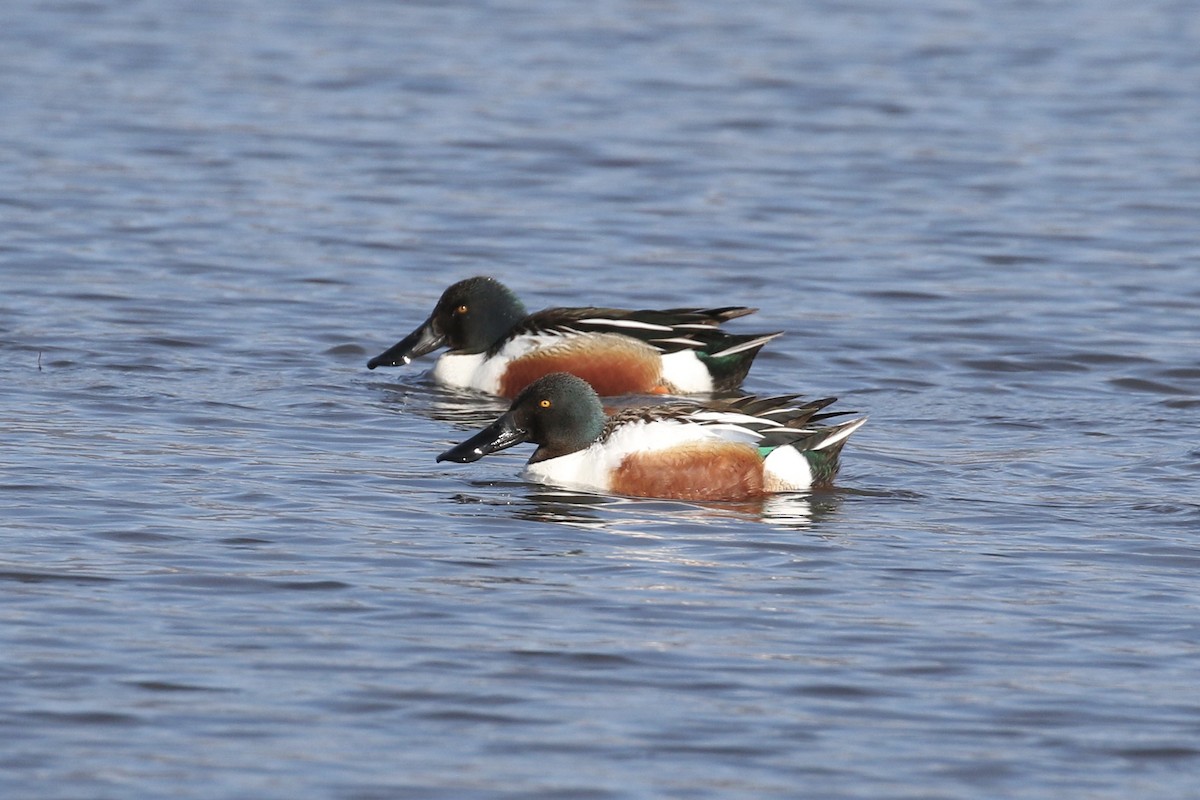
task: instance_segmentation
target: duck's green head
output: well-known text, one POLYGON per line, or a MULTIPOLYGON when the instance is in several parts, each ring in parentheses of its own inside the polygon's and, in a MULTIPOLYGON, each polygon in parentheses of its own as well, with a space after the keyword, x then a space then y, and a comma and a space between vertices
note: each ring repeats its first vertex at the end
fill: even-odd
POLYGON ((553 373, 537 380, 524 389, 513 402, 508 412, 476 435, 438 456, 437 461, 473 462, 490 453, 525 442, 535 443, 539 446, 531 459, 531 463, 558 457, 586 448, 600 436, 605 424, 605 415, 599 398, 593 388, 584 380, 566 373, 553 373))
POLYGON ((504 337, 526 314, 524 306, 512 291, 494 278, 481 276, 459 281, 445 290, 428 319, 397 344, 368 362, 368 368, 406 365, 414 359, 445 346, 452 352, 464 354, 482 353, 504 337))

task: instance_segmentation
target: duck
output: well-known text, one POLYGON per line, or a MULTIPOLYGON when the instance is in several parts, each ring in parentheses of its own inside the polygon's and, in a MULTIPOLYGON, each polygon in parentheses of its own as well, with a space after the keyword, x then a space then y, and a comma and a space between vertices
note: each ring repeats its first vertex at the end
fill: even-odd
POLYGON ((634 394, 705 394, 735 389, 742 383, 761 348, 783 332, 733 335, 719 328, 722 323, 753 313, 756 309, 739 306, 637 310, 594 307, 550 308, 529 315, 513 291, 493 277, 479 276, 456 282, 444 291, 429 317, 410 334, 367 363, 368 369, 408 365, 415 359, 445 347, 449 349, 435 363, 431 376, 440 384, 513 399, 532 382, 550 373, 565 371, 586 380, 603 396, 634 394))
POLYGON ((839 455, 849 436, 867 421, 865 416, 830 425, 825 421, 851 412, 821 412, 837 398, 802 401, 797 394, 766 397, 749 396, 704 402, 676 402, 620 408, 607 415, 597 392, 586 381, 568 373, 553 373, 533 381, 513 401, 509 410, 481 431, 437 456, 437 462, 471 463, 489 454, 524 443, 538 445, 525 467, 525 477, 536 482, 574 489, 635 497, 711 501, 743 501, 783 492, 799 492, 828 487, 839 470, 839 455))

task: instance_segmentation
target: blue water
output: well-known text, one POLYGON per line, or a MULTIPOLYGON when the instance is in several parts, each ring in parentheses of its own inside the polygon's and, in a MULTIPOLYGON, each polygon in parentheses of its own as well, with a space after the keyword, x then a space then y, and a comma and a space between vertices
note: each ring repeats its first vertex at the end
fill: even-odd
POLYGON ((0 740, 0 794, 7 798, 1060 798, 1200 797, 1200 104, 1200 18, 1191 2, 656 2, 88 2, 16 1, 0 12, 0 740), (575 494, 521 482, 524 448, 462 466, 433 458, 501 411, 501 403, 433 386, 425 363, 369 373, 364 363, 424 319, 446 284, 473 274, 495 274, 530 306, 748 304, 761 311, 731 325, 738 332, 786 330, 759 358, 746 390, 833 395, 871 419, 850 441, 835 491, 717 507, 575 494))

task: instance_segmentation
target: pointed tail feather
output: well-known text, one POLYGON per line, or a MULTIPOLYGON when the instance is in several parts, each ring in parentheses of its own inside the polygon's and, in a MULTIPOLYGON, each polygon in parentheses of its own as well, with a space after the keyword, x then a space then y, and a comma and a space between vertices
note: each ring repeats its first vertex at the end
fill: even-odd
POLYGON ((680 316, 693 315, 707 319, 711 325, 717 325, 730 320, 750 315, 757 312, 758 308, 731 306, 703 309, 705 308, 680 308, 666 309, 661 313, 680 316))
POLYGON ((809 463, 812 476, 812 487, 817 488, 828 486, 840 469, 840 454, 849 436, 867 421, 866 416, 852 421, 820 430, 808 439, 796 444, 809 463))
POLYGON ((784 333, 780 331, 767 334, 731 335, 723 343, 722 348, 706 354, 708 358, 713 359, 725 358, 749 351, 756 352, 769 342, 784 333))
POLYGON ((776 332, 768 334, 727 335, 711 340, 710 347, 696 354, 708 368, 713 378, 714 390, 721 391, 737 388, 746 377, 755 358, 763 346, 783 332, 776 332))
POLYGON ((826 450, 842 443, 869 419, 865 416, 851 421, 819 430, 807 439, 795 444, 798 449, 815 451, 826 450))

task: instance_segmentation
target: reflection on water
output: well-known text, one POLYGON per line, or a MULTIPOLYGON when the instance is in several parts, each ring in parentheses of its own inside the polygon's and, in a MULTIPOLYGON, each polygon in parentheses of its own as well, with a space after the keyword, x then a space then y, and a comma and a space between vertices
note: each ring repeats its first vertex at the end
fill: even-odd
POLYGON ((509 401, 480 392, 444 386, 436 382, 426 373, 421 373, 406 381, 371 382, 366 385, 373 391, 380 392, 384 405, 405 413, 418 413, 430 419, 450 423, 456 427, 447 429, 450 437, 459 428, 467 429, 489 424, 509 407, 509 401))
POLYGON ((610 513, 619 505, 620 499, 608 496, 578 492, 533 484, 510 484, 511 489, 524 495, 522 500, 514 505, 510 511, 514 518, 521 520, 555 523, 594 528, 607 527, 610 523, 610 513))
POLYGON ((478 494, 456 494, 453 499, 458 503, 503 506, 514 519, 602 529, 609 528, 626 532, 662 528, 668 536, 672 526, 694 525, 698 531, 726 521, 759 522, 783 529, 804 530, 837 514, 842 492, 830 489, 819 493, 780 493, 738 502, 699 502, 636 498, 590 493, 532 483, 504 481, 473 481, 469 484, 479 490, 478 494))

